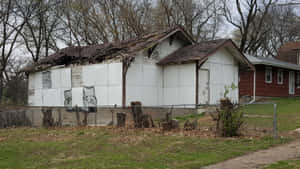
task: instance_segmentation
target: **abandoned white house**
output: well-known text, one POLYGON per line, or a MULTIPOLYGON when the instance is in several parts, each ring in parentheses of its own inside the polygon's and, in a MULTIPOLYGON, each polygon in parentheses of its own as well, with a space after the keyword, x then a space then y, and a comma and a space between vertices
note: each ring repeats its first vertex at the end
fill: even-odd
MULTIPOLYGON (((244 55, 239 52, 233 42, 229 39, 223 39, 196 43, 180 26, 166 31, 151 33, 139 38, 117 43, 113 43, 80 47, 68 47, 46 58, 42 59, 37 63, 24 69, 29 75, 29 88, 28 101, 30 106, 89 106, 93 105, 102 106, 116 105, 121 106, 129 106, 131 101, 141 101, 144 106, 175 105, 216 104, 223 97, 225 90, 225 86, 238 85, 239 73, 239 68, 253 68, 244 55)), ((235 102, 239 101, 238 89, 229 92, 228 96, 235 102)))

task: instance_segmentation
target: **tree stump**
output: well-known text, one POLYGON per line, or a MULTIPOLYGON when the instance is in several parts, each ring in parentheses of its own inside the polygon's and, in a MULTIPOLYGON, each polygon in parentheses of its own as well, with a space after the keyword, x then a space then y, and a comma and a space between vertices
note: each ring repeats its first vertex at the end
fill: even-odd
POLYGON ((124 113, 120 112, 122 113, 117 113, 117 127, 124 127, 125 126, 126 118, 126 113, 124 113))
POLYGON ((141 120, 142 112, 141 102, 137 102, 139 101, 135 102, 131 102, 131 106, 133 117, 134 122, 135 126, 135 128, 141 128, 142 126, 141 120))
POLYGON ((142 128, 150 128, 155 127, 153 120, 151 116, 147 114, 143 114, 141 117, 142 128))
POLYGON ((134 123, 135 128, 150 128, 155 126, 153 120, 152 121, 152 116, 147 114, 143 114, 142 110, 142 106, 141 102, 137 102, 139 101, 135 102, 131 102, 131 106, 132 112, 134 123))
POLYGON ((43 126, 46 127, 51 127, 55 126, 54 124, 54 120, 52 116, 52 109, 50 108, 42 108, 43 118, 43 126))

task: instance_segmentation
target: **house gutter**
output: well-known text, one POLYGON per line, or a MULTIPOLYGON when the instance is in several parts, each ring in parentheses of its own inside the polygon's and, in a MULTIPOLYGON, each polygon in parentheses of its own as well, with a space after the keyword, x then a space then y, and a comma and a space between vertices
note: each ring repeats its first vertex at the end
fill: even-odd
POLYGON ((254 103, 256 100, 256 70, 254 70, 253 75, 253 99, 248 103, 250 104, 254 103))

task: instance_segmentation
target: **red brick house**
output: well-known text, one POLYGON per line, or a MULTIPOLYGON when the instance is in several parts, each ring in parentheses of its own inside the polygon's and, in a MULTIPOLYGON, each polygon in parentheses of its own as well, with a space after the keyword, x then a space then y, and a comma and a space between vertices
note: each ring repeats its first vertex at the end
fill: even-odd
POLYGON ((248 60, 255 66, 256 71, 240 71, 239 75, 239 93, 240 97, 249 96, 253 97, 255 99, 256 96, 271 97, 279 97, 296 96, 300 96, 300 42, 292 42, 284 45, 279 49, 279 55, 275 58, 265 58, 259 57, 247 56, 248 60))

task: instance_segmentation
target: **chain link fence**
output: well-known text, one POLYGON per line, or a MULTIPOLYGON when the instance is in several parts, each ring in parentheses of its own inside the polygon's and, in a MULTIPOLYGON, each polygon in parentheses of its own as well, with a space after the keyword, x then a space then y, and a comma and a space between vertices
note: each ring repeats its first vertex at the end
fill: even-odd
MULTIPOLYGON (((0 109, 0 128, 12 127, 25 126, 33 127, 50 126, 78 126, 80 125, 97 126, 116 125, 117 119, 117 113, 125 113, 130 115, 131 109, 130 107, 123 108, 123 107, 112 106, 90 107, 89 108, 85 107, 33 107, 28 106, 24 107, 0 109)), ((172 113, 174 117, 195 114, 197 110, 187 105, 175 105, 171 106, 167 106, 151 107, 143 106, 143 112, 152 116, 153 119, 156 120, 165 118, 166 113, 173 107, 172 113)))
POLYGON ((241 105, 241 109, 245 114, 244 113, 245 125, 245 131, 250 135, 267 135, 275 137, 277 137, 277 130, 278 126, 277 121, 277 104, 275 103, 266 102, 263 102, 259 103, 254 103, 241 105))
MULTIPOLYGON (((0 109, 0 128, 23 126, 35 127, 48 126, 79 126, 81 125, 96 126, 117 125, 117 113, 127 113, 127 118, 131 118, 131 108, 129 107, 124 108, 115 106, 88 107, 33 107, 27 106, 25 107, 12 108, 4 109, 0 109)), ((244 112, 244 121, 245 119, 244 131, 246 135, 267 135, 277 137, 277 105, 274 103, 254 103, 241 105, 239 110, 244 112)), ((172 117, 185 116, 207 111, 207 105, 163 105, 165 106, 152 107, 142 106, 143 113, 148 114, 155 120, 160 120, 165 118, 167 113, 168 113, 172 107, 172 117)), ((210 123, 202 120, 201 124, 198 125, 205 127, 206 124, 210 124, 207 127, 211 128, 213 123, 210 123)))

